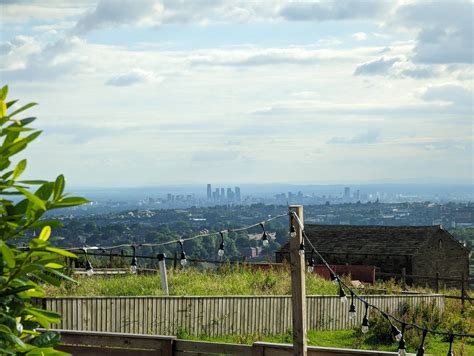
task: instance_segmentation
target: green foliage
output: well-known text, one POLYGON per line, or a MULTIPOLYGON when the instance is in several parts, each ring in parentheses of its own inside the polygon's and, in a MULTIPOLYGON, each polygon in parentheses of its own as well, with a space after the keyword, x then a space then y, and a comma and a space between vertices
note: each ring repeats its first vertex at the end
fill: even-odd
POLYGON ((32 303, 32 298, 42 298, 45 294, 43 284, 59 285, 65 280, 72 280, 63 273, 63 267, 60 262, 63 256, 76 257, 72 253, 50 246, 51 226, 59 226, 57 221, 40 220, 48 210, 85 203, 87 200, 77 197, 68 197, 64 194, 65 178, 61 175, 53 182, 38 180, 20 180, 27 166, 27 159, 19 160, 15 167, 11 168, 13 157, 27 148, 28 144, 40 135, 41 131, 26 127, 36 119, 32 117, 20 119, 16 116, 34 105, 34 103, 27 104, 9 113, 8 112, 17 101, 6 101, 9 87, 5 86, 0 91, 0 184, 0 266, 2 270, 0 278, 0 353, 16 355, 60 355, 65 354, 52 348, 59 342, 59 335, 49 331, 42 334, 36 332, 37 327, 49 328, 50 323, 60 322, 60 315, 40 308, 32 303), (28 233, 33 229, 41 229, 39 236, 28 238, 28 233), (19 241, 28 241, 25 248, 18 248, 19 241))

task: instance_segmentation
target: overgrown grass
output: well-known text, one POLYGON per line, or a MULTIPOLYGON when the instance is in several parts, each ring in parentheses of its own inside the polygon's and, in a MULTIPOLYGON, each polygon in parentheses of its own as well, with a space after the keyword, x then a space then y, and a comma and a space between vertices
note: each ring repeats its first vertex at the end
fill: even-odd
MULTIPOLYGON (((372 335, 364 335, 360 331, 356 330, 320 331, 310 330, 308 333, 308 344, 315 346, 346 348, 386 351, 397 351, 398 346, 398 342, 385 343, 381 343, 372 335)), ((188 335, 185 331, 181 331, 177 336, 182 339, 244 344, 251 344, 257 341, 263 341, 275 343, 292 343, 292 336, 290 332, 280 335, 262 335, 258 334, 242 335, 228 335, 220 337, 211 337, 207 336, 195 337, 188 335)), ((449 345, 442 337, 429 335, 426 340, 426 353, 434 355, 446 355, 449 345)), ((474 355, 474 340, 467 339, 463 340, 456 339, 454 345, 454 354, 462 356, 474 355)), ((407 351, 411 353, 416 353, 417 346, 412 346, 408 345, 407 351)))
MULTIPOLYGON (((217 271, 207 270, 203 271, 192 268, 188 268, 184 270, 168 270, 168 283, 170 295, 197 295, 201 296, 212 295, 291 295, 291 286, 290 273, 288 269, 252 269, 240 266, 236 267, 224 266, 217 271)), ((134 275, 98 276, 90 277, 79 277, 77 285, 70 283, 65 283, 58 287, 48 287, 47 296, 66 296, 70 295, 81 296, 129 296, 162 295, 160 275, 134 275)), ((324 294, 335 295, 338 290, 334 284, 314 274, 306 276, 306 288, 307 294, 324 294)))

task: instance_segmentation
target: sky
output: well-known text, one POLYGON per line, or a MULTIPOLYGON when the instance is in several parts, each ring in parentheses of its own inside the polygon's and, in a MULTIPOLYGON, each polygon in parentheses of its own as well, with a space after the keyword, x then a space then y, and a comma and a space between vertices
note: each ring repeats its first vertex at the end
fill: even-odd
POLYGON ((35 126, 44 132, 25 154, 28 159, 28 175, 33 178, 51 179, 63 172, 70 185, 112 187, 231 182, 236 183, 359 183, 392 181, 466 183, 473 182, 473 1, 434 1, 384 0, 293 2, 276 1, 82 0, 0 0, 0 82, 10 86, 10 99, 40 103, 28 113, 38 117, 35 126))

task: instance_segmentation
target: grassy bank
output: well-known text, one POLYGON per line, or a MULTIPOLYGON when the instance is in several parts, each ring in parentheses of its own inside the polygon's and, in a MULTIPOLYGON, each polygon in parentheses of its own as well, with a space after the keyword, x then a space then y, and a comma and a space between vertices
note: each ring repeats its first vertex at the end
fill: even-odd
MULTIPOLYGON (((288 270, 256 270, 245 268, 229 268, 225 267, 217 271, 201 271, 191 268, 183 270, 168 270, 168 282, 170 295, 198 295, 202 296, 213 295, 286 295, 291 294, 291 287, 290 274, 288 270)), ((160 275, 120 275, 116 276, 77 277, 78 284, 65 283, 58 287, 48 287, 47 296, 66 296, 70 295, 83 296, 125 296, 162 295, 160 275)), ((308 294, 321 294, 336 295, 338 290, 334 284, 314 274, 306 276, 306 289, 308 294)))
MULTIPOLYGON (((320 331, 312 330, 308 332, 308 344, 315 346, 346 348, 386 351, 397 351, 398 343, 394 342, 390 344, 385 343, 381 343, 372 335, 365 335, 356 330, 320 331)), ((275 343, 292 343, 292 338, 291 333, 280 335, 274 335, 268 336, 255 334, 249 335, 231 335, 219 337, 210 337, 206 336, 198 337, 192 337, 183 331, 177 336, 183 339, 244 344, 251 344, 256 341, 263 341, 275 343)), ((425 345, 426 353, 433 355, 446 355, 449 345, 445 340, 438 336, 428 336, 425 345)), ((454 354, 463 356, 474 355, 474 340, 456 340, 454 344, 454 354)), ((417 346, 411 345, 408 341, 408 345, 407 352, 416 353, 417 346)))

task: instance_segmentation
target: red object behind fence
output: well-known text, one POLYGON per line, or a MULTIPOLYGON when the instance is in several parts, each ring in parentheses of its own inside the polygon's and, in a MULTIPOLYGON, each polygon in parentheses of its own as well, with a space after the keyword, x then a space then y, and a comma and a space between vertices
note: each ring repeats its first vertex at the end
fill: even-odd
MULTIPOLYGON (((349 265, 329 265, 334 270, 336 274, 344 276, 345 275, 351 275, 351 279, 369 283, 374 284, 375 282, 375 266, 349 265)), ((329 280, 330 279, 330 275, 329 271, 325 265, 316 265, 314 269, 314 273, 316 273, 322 277, 329 280)))

